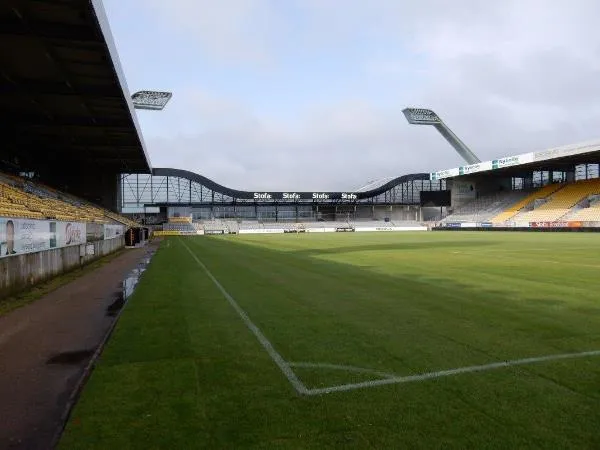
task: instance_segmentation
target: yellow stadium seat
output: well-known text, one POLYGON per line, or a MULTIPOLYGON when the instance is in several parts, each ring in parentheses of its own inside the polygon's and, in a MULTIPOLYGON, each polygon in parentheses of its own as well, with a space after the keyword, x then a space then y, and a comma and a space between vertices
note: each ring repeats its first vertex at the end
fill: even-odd
POLYGON ((503 223, 509 220, 518 214, 520 210, 536 200, 546 198, 565 185, 560 184, 549 184, 535 191, 514 205, 510 207, 492 219, 492 223, 503 223))
MULTIPOLYGON (((572 208, 590 196, 596 194, 600 194, 600 179, 579 181, 571 184, 564 185, 564 187, 549 197, 547 202, 533 210, 519 215, 518 220, 524 222, 535 222, 556 221, 567 215, 572 208)), ((571 220, 577 220, 575 215, 571 220)))

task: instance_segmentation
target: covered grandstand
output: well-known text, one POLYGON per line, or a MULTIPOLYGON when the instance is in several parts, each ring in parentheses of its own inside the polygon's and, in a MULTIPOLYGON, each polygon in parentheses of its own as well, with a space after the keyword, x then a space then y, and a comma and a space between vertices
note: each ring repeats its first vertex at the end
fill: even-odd
POLYGON ((548 227, 561 228, 597 227, 600 223, 600 141, 591 141, 498 159, 431 173, 431 180, 446 180, 452 197, 449 213, 443 220, 444 225, 450 227, 494 227, 543 228, 548 227))
POLYGON ((4 275, 0 283, 0 292, 4 295, 123 247, 126 241, 133 246, 146 237, 139 224, 121 214, 118 207, 119 173, 151 172, 151 168, 133 106, 101 2, 45 2, 24 0, 19 2, 5 2, 0 5, 0 89, 0 109, 3 144, 0 150, 0 259, 4 275))
POLYGON ((106 327, 112 323, 122 295, 131 282, 122 271, 140 263, 139 256, 147 248, 118 252, 126 247, 142 247, 145 243, 146 231, 130 218, 120 214, 118 206, 119 173, 150 173, 151 168, 129 93, 100 1, 44 1, 20 0, 0 3, 0 124, 3 140, 0 150, 0 315, 3 320, 1 345, 2 373, 0 448, 53 448, 72 398, 89 362, 88 357, 70 359, 58 371, 51 358, 87 345, 95 350, 106 337, 106 327), (69 286, 69 277, 77 278, 78 287, 69 286), (111 253, 111 258, 89 264, 111 253), (42 295, 51 289, 53 298, 42 295))
POLYGON ((101 3, 96 0, 92 2, 42 2, 36 1, 4 2, 0 6, 0 59, 2 66, 0 77, 1 90, 0 103, 3 143, 0 153, 2 170, 16 175, 23 174, 63 191, 69 192, 116 211, 118 175, 124 172, 150 172, 150 164, 134 109, 101 3))

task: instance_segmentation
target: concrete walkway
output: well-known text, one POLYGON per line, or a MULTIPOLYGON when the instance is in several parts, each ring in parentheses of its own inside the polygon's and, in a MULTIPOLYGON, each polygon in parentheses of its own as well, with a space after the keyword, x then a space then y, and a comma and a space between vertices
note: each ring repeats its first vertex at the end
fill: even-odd
POLYGON ((123 279, 147 254, 149 247, 127 250, 109 263, 70 282, 31 304, 18 309, 0 318, 0 449, 48 450, 61 424, 61 419, 69 399, 93 353, 101 342, 116 316, 109 313, 109 306, 121 297, 123 279))

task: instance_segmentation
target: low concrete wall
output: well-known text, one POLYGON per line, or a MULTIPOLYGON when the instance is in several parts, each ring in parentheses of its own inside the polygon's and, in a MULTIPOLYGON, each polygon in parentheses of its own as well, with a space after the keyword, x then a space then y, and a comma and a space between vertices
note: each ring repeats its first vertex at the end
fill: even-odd
POLYGON ((11 256, 0 259, 0 300, 5 297, 31 287, 38 283, 68 271, 82 266, 96 259, 114 252, 125 246, 124 236, 112 239, 99 241, 86 244, 53 249, 45 251, 11 256))

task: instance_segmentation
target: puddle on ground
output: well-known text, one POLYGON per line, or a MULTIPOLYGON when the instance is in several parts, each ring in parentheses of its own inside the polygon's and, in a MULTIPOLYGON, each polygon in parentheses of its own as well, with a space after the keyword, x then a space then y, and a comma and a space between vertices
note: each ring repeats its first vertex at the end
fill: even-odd
POLYGON ((151 259, 155 252, 153 251, 147 253, 145 257, 138 263, 137 267, 130 272, 123 282, 122 287, 122 295, 123 301, 130 297, 133 293, 138 283, 141 276, 145 271, 147 267, 150 263, 151 259))
POLYGON ((94 351, 93 349, 86 349, 82 350, 79 350, 63 352, 52 356, 51 358, 47 360, 46 364, 61 364, 65 365, 72 364, 76 364, 81 362, 87 359, 93 355, 94 351))

